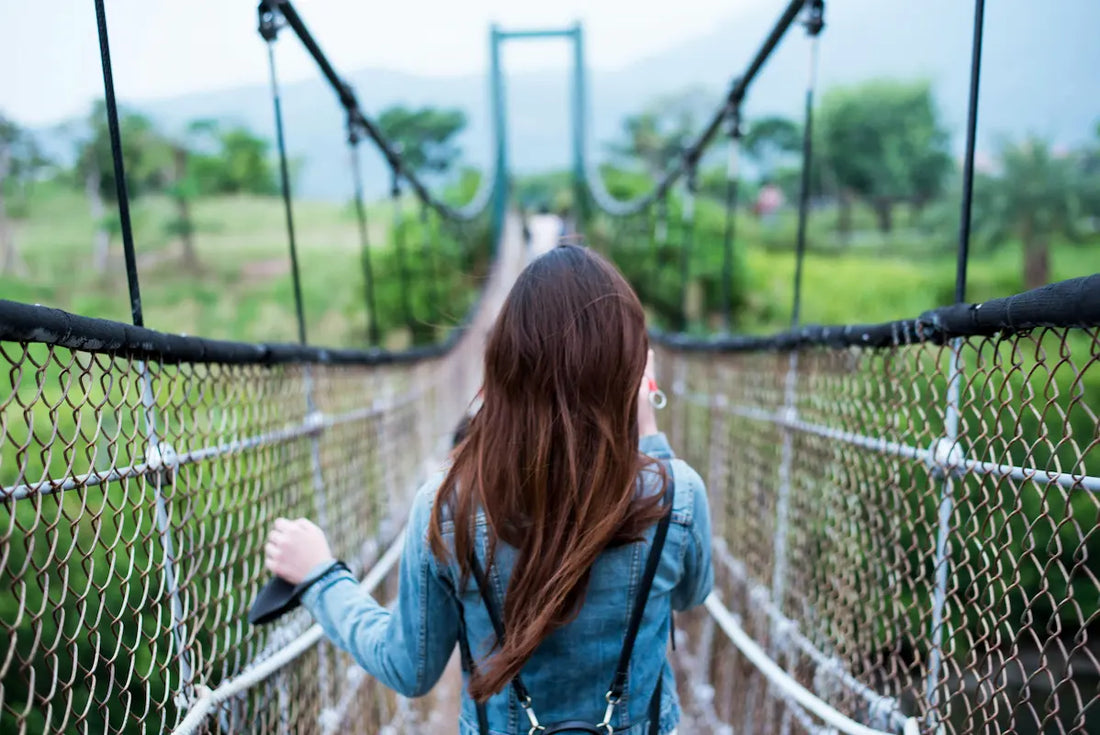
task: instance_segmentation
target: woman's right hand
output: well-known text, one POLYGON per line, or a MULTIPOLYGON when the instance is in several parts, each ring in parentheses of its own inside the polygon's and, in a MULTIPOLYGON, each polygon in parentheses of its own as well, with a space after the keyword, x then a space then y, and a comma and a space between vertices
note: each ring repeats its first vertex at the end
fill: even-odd
POLYGON ((650 400, 651 391, 650 386, 655 384, 654 351, 650 349, 647 356, 647 362, 638 392, 638 414, 639 436, 645 436, 659 433, 656 420, 656 411, 650 400))

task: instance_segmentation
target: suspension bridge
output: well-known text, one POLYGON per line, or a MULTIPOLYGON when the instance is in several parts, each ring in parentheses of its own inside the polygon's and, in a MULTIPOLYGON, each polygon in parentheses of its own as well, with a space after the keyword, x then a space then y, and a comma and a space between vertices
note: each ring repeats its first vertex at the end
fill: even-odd
MULTIPOLYGON (((553 31, 490 31, 494 161, 472 201, 457 209, 436 198, 364 111, 290 1, 261 1, 258 30, 267 45, 299 339, 296 344, 245 344, 162 333, 144 324, 113 85, 104 3, 96 0, 107 113, 112 135, 132 325, 0 300, 0 576, 0 731, 15 733, 298 733, 454 731, 460 683, 456 662, 430 697, 410 701, 384 689, 326 641, 302 610, 261 629, 246 623, 248 604, 265 580, 261 544, 275 515, 312 516, 325 529, 334 549, 381 599, 391 599, 407 504, 419 483, 444 461, 452 430, 478 389, 483 334, 525 257, 552 246, 557 234, 542 228, 528 246, 511 206, 502 44, 548 35, 572 44, 574 223, 582 235, 602 229, 612 259, 645 259, 650 278, 673 271, 680 282, 678 330, 654 333, 660 378, 671 400, 661 419, 674 447, 706 478, 712 506, 716 588, 703 609, 679 620, 675 664, 685 715, 681 733, 881 734, 1100 733, 1100 434, 1095 389, 1100 353, 1100 274, 978 304, 966 303, 966 283, 984 3, 976 2, 955 304, 890 323, 806 327, 801 306, 812 145, 814 74, 806 89, 802 182, 790 331, 759 337, 685 334, 694 249, 696 168, 707 151, 729 148, 721 303, 727 320, 732 308, 742 106, 774 48, 801 28, 813 63, 825 25, 823 0, 791 0, 701 132, 645 196, 625 202, 609 194, 587 151, 583 32, 579 26, 553 31), (311 54, 345 112, 363 254, 369 347, 334 350, 307 342, 274 46, 290 36, 311 54), (423 249, 434 268, 472 269, 476 249, 488 242, 493 261, 470 312, 439 343, 398 352, 380 348, 359 152, 367 143, 378 149, 392 173, 392 190, 414 196, 439 237, 461 244, 459 259, 447 263, 432 240, 423 249), (679 259, 661 257, 671 242, 679 259)), ((410 325, 419 318, 403 290, 403 312, 410 325)), ((644 299, 655 291, 644 280, 634 284, 644 299)), ((397 240, 403 270, 410 244, 397 240)))

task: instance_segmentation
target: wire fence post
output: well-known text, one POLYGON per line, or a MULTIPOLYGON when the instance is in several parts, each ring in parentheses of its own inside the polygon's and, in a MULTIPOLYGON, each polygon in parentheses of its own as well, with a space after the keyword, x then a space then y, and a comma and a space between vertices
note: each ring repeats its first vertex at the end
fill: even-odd
MULTIPOLYGON (((782 414, 782 441, 776 504, 776 523, 773 540, 773 563, 771 593, 772 602, 780 612, 784 611, 788 573, 788 548, 790 501, 794 452, 794 424, 798 419, 797 396, 799 353, 793 349, 789 354, 784 384, 784 396, 782 414)), ((824 26, 824 0, 809 0, 806 4, 807 15, 804 23, 809 40, 809 61, 805 99, 801 181, 800 186, 794 291, 791 319, 791 329, 798 328, 801 318, 802 279, 806 247, 811 182, 813 101, 816 86, 820 33, 824 26)), ((773 619, 769 632, 769 653, 774 658, 778 649, 779 630, 773 619)), ((781 719, 780 730, 785 733, 789 730, 790 709, 785 707, 781 719)))
POLYGON ((796 399, 799 357, 799 352, 791 350, 788 357, 788 364, 784 380, 784 397, 782 415, 782 425, 783 437, 777 487, 776 514, 776 523, 773 542, 773 558, 772 601, 782 611, 786 588, 787 564, 787 544, 791 479, 791 471, 793 460, 793 425, 798 417, 796 399))
POLYGON ((588 198, 586 194, 585 178, 586 166, 585 158, 586 142, 585 137, 587 120, 585 78, 584 40, 582 23, 577 22, 569 33, 573 43, 573 52, 572 129, 572 153, 574 204, 575 214, 579 222, 587 222, 589 215, 588 198))
MULTIPOLYGON (((799 354, 793 350, 789 353, 788 366, 784 381, 783 434, 777 493, 776 522, 773 551, 772 601, 782 612, 786 590, 787 562, 787 537, 789 518, 789 501, 793 455, 793 424, 798 418, 796 401, 799 354)), ((824 6, 823 0, 809 0, 806 27, 810 40, 810 59, 805 101, 805 123, 803 133, 803 153, 793 305, 791 319, 791 329, 798 328, 801 317, 802 271, 806 248, 806 234, 809 208, 810 170, 812 163, 812 117, 820 32, 824 26, 823 14, 824 6)))
MULTIPOLYGON (((933 449, 932 458, 938 465, 934 468, 943 473, 937 521, 937 533, 934 562, 935 577, 930 624, 930 650, 926 693, 929 727, 935 733, 943 719, 939 707, 939 687, 944 657, 943 634, 951 555, 950 534, 954 503, 954 467, 964 456, 959 440, 961 407, 960 396, 964 366, 961 356, 963 340, 957 337, 951 343, 947 397, 944 420, 944 435, 933 449)), ((984 19, 984 0, 975 0, 970 79, 968 101, 967 135, 957 259, 955 298, 956 305, 965 302, 974 175, 974 163, 984 19)))
POLYGON ((157 531, 160 539, 164 561, 165 588, 169 598, 172 635, 179 664, 181 680, 176 702, 177 706, 183 707, 189 699, 194 673, 187 644, 188 640, 184 623, 184 610, 180 595, 170 515, 164 493, 165 487, 174 483, 177 469, 176 454, 173 448, 158 439, 155 398, 148 363, 143 360, 137 362, 146 438, 146 464, 156 471, 152 474, 157 531))
POLYGON ((935 731, 941 719, 938 709, 938 689, 943 661, 943 628, 951 550, 950 540, 951 520, 954 508, 954 494, 953 459, 961 454, 958 443, 960 385, 963 367, 960 355, 962 340, 956 339, 951 342, 949 362, 949 379, 944 424, 944 435, 933 448, 933 460, 937 463, 936 470, 943 472, 940 499, 937 512, 937 532, 934 562, 935 578, 931 612, 930 635, 931 645, 926 692, 929 708, 930 727, 935 731))
POLYGON ((507 146, 507 113, 504 100, 505 90, 505 83, 501 57, 502 32, 494 23, 490 32, 490 70, 491 110, 495 142, 494 183, 492 206, 491 235, 495 247, 503 237, 505 213, 511 193, 511 183, 508 177, 507 146))
POLYGON ((653 213, 651 233, 650 262, 648 285, 650 293, 650 299, 656 300, 656 296, 659 292, 660 280, 660 272, 663 261, 663 250, 668 240, 668 204, 666 198, 660 198, 653 206, 653 213))
MULTIPOLYGON (((146 442, 145 452, 147 465, 154 470, 153 481, 155 520, 163 554, 165 586, 169 599, 171 634, 180 671, 180 681, 176 699, 177 706, 184 707, 188 699, 194 673, 187 643, 183 604, 180 595, 170 516, 164 494, 164 486, 174 483, 176 459, 175 451, 165 443, 160 442, 157 433, 156 408, 148 362, 138 359, 137 364, 146 442)), ((143 312, 132 227, 117 105, 114 87, 104 0, 96 0, 95 5, 108 126, 130 301, 132 322, 137 327, 144 326, 143 312)), ((138 482, 148 482, 143 478, 138 482)))
MULTIPOLYGON (((331 531, 328 515, 327 488, 323 476, 320 440, 325 426, 323 413, 318 410, 315 398, 315 385, 312 365, 306 364, 304 368, 303 380, 305 389, 306 411, 305 422, 309 428, 311 460, 311 478, 315 513, 318 525, 326 531, 331 531)), ((326 644, 318 646, 318 687, 321 693, 322 704, 326 709, 331 706, 330 693, 330 673, 331 667, 326 644)))
MULTIPOLYGON (((278 18, 273 7, 265 0, 259 7, 259 32, 266 42, 280 163, 280 170, 290 254, 298 328, 299 343, 304 346, 308 343, 296 246, 291 192, 279 89, 274 56, 274 45, 279 30, 278 18)), ((324 424, 323 417, 317 409, 314 396, 315 390, 311 365, 307 364, 303 369, 306 415, 305 420, 309 428, 311 459, 311 481, 315 515, 321 528, 329 528, 321 459, 320 438, 324 424)), ((318 685, 324 706, 329 707, 329 663, 326 649, 322 645, 318 651, 318 685)), ((353 167, 357 188, 356 199, 360 206, 362 201, 358 161, 355 151, 357 140, 350 140, 354 135, 354 127, 349 117, 349 139, 353 153, 353 167)), ((360 224, 365 233, 365 212, 360 224)), ((286 687, 281 678, 278 686, 286 687)))

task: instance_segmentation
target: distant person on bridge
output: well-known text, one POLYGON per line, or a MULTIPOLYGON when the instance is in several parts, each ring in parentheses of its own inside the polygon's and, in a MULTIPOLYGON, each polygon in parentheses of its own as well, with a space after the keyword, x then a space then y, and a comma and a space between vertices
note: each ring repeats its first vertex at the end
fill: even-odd
POLYGON ((449 466, 421 488, 412 506, 400 567, 399 598, 392 612, 375 601, 346 569, 336 568, 323 532, 308 520, 277 520, 265 547, 266 568, 293 584, 308 584, 302 600, 331 639, 371 674, 404 696, 422 696, 435 685, 458 644, 466 681, 459 726, 461 735, 578 733, 668 735, 679 725, 680 709, 673 673, 666 656, 672 612, 701 604, 711 590, 710 523, 704 486, 697 472, 675 456, 657 426, 651 394, 656 389, 643 309, 627 282, 606 260, 586 248, 563 244, 535 260, 521 273, 488 336, 481 407, 465 427, 449 466))

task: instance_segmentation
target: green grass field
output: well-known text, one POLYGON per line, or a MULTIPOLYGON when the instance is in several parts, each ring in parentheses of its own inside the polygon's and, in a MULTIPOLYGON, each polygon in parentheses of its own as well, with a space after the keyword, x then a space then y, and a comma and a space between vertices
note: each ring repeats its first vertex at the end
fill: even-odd
MULTIPOLYGON (((136 202, 133 212, 146 325, 164 331, 247 341, 294 341, 296 332, 285 222, 280 199, 242 196, 200 200, 193 206, 201 270, 193 272, 181 267, 179 242, 169 232, 170 202, 151 197, 136 202)), ((909 317, 951 301, 954 287, 954 254, 950 242, 937 242, 903 226, 898 236, 885 240, 866 229, 858 231, 851 247, 838 247, 834 232, 835 213, 825 210, 812 217, 805 269, 803 323, 862 323, 909 317)), ((5 298, 54 306, 84 315, 129 321, 129 310, 120 237, 113 237, 109 271, 101 275, 92 271, 93 222, 83 193, 57 184, 41 184, 33 192, 27 218, 16 221, 15 236, 28 273, 20 277, 0 276, 0 294, 5 298)), ((366 316, 357 224, 352 207, 328 202, 296 202, 294 211, 309 339, 314 344, 355 347, 365 343, 366 316)), ((745 303, 738 328, 756 334, 785 328, 792 302, 794 213, 789 212, 768 230, 746 214, 739 217, 737 239, 745 303)), ((1021 291, 1021 247, 1011 242, 993 250, 976 242, 969 272, 968 300, 978 301, 1021 291)), ((1076 243, 1056 242, 1052 250, 1052 270, 1056 280, 1100 271, 1100 239, 1076 243)), ((700 209, 700 224, 713 234, 697 239, 696 271, 720 260, 721 209, 709 203, 700 209)), ((393 214, 389 203, 381 202, 369 207, 370 238, 374 248, 384 248, 393 214)), ((856 227, 869 225, 869 215, 856 210, 856 227)), ((388 344, 400 347, 407 336, 390 334, 388 344)), ((414 257, 419 243, 409 243, 414 257)))
MULTIPOLYGON (((228 339, 294 341, 296 332, 285 220, 281 202, 278 198, 229 197, 195 203, 196 244, 202 267, 195 273, 181 267, 179 244, 164 226, 170 217, 169 201, 154 199, 138 202, 133 213, 146 325, 161 330, 228 339)), ((83 195, 53 187, 34 200, 31 216, 17 223, 16 236, 28 273, 23 278, 0 277, 0 292, 5 298, 47 304, 85 315, 129 321, 129 310, 120 237, 112 238, 111 262, 105 275, 92 272, 93 222, 83 195)), ((294 210, 304 301, 312 343, 350 345, 362 342, 366 323, 358 230, 353 209, 328 203, 298 202, 294 210)), ((381 205, 369 211, 371 242, 380 244, 387 236, 390 207, 381 205)))

